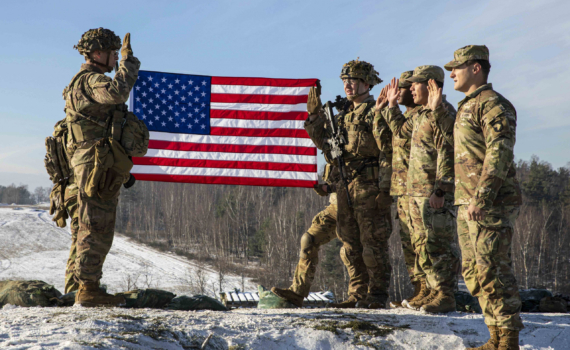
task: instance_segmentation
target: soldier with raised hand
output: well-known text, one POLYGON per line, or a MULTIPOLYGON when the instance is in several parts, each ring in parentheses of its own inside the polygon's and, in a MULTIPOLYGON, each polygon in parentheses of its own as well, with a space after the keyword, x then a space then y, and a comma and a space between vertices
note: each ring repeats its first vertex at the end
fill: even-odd
MULTIPOLYGON (((399 230, 405 263, 411 282, 414 288, 414 292, 410 299, 413 300, 422 292, 422 279, 424 282, 424 286, 423 290, 425 293, 425 277, 421 272, 416 273, 414 268, 416 256, 412 242, 411 227, 409 220, 409 197, 406 195, 407 191, 407 176, 410 153, 410 139, 392 135, 392 170, 391 177, 390 196, 397 196, 397 209, 400 231, 399 230)), ((400 93, 397 102, 399 105, 404 106, 406 110, 403 115, 406 119, 416 115, 421 106, 414 103, 411 88, 412 84, 405 79, 412 77, 414 71, 406 71, 401 74, 398 85, 400 93)), ((380 121, 386 119, 381 115, 388 112, 388 108, 387 91, 390 85, 386 85, 383 89, 377 100, 376 108, 375 125, 380 124, 380 121)), ((409 300, 405 299, 402 301, 393 301, 389 303, 392 308, 403 307, 409 300)))
MULTIPOLYGON (((426 286, 420 294, 406 303, 406 307, 433 313, 443 313, 454 311, 456 307, 454 294, 457 283, 456 276, 459 254, 454 241, 455 231, 455 208, 453 204, 454 177, 453 164, 453 145, 448 142, 440 130, 434 125, 432 112, 428 107, 428 80, 433 79, 443 88, 444 74, 440 67, 429 65, 416 67, 411 78, 405 79, 412 84, 411 90, 415 103, 422 106, 409 118, 404 117, 398 106, 398 99, 400 94, 399 81, 393 78, 388 91, 389 110, 384 116, 395 137, 411 140, 406 194, 409 198, 409 212, 413 235, 412 242, 416 253, 415 274, 420 279, 425 276, 426 286), (426 294, 426 287, 431 291, 426 294)), ((456 110, 446 101, 444 108, 448 111, 447 118, 454 119, 456 110)))
POLYGON ((484 350, 496 349, 505 350, 519 349, 519 331, 524 328, 520 315, 521 301, 515 277, 512 270, 511 249, 514 222, 518 216, 522 202, 521 190, 516 177, 514 158, 517 118, 515 109, 511 102, 494 90, 488 79, 490 68, 488 47, 479 45, 469 45, 455 51, 453 60, 444 66, 454 81, 454 89, 465 94, 465 98, 459 102, 458 119, 450 124, 446 109, 442 105, 442 92, 434 83, 430 83, 430 106, 438 126, 454 139, 456 184, 455 204, 459 205, 457 220, 459 241, 462 253, 463 275, 467 286, 472 295, 478 297, 491 336, 487 343, 475 349, 484 350))
MULTIPOLYGON (((387 301, 391 270, 388 252, 388 239, 391 233, 390 208, 392 200, 387 189, 381 190, 379 186, 379 158, 381 153, 372 134, 375 109, 375 101, 369 92, 371 88, 381 82, 377 72, 371 64, 363 61, 355 60, 344 65, 341 74, 345 92, 350 103, 349 107, 334 116, 335 122, 347 141, 347 145, 342 149, 346 170, 346 175, 350 182, 347 191, 342 181, 338 180, 333 186, 337 194, 337 235, 344 245, 341 249, 341 257, 346 266, 353 269, 349 284, 349 299, 339 304, 351 307, 384 308, 387 301), (352 199, 352 208, 348 203, 348 198, 352 199)), ((322 150, 327 160, 332 162, 328 141, 331 136, 331 132, 322 111, 322 106, 316 89, 312 89, 309 95, 308 106, 314 106, 309 112, 305 127, 317 147, 322 150)))
POLYGON ((102 276, 102 266, 113 242, 116 210, 120 188, 128 179, 132 163, 119 142, 127 108, 125 104, 137 78, 140 62, 133 54, 130 43, 130 34, 126 33, 122 46, 120 38, 108 29, 99 28, 90 30, 83 34, 75 48, 85 57, 86 62, 64 90, 66 120, 69 131, 68 151, 71 155, 71 164, 78 189, 78 209, 79 227, 76 247, 75 278, 79 285, 75 303, 84 306, 118 306, 125 303, 124 298, 108 294, 99 289, 99 282, 102 276), (117 63, 120 48, 122 58, 114 76, 114 80, 104 74, 112 71, 117 63))

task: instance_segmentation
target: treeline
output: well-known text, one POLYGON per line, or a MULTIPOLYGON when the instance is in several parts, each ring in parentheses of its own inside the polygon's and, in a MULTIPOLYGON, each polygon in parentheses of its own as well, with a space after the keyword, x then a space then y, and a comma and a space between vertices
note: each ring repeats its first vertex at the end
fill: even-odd
POLYGON ((30 192, 27 185, 18 185, 12 184, 8 186, 4 186, 0 185, 0 203, 25 205, 28 204, 35 204, 49 202, 49 195, 52 189, 48 187, 37 187, 32 194, 30 192))
MULTIPOLYGON (((135 186, 122 192, 117 215, 117 230, 143 242, 196 259, 207 262, 216 268, 253 277, 266 286, 289 286, 298 258, 300 237, 309 227, 314 216, 328 205, 328 198, 319 196, 310 189, 236 186, 219 186, 192 184, 137 182, 135 186)), ((534 157, 529 161, 518 161, 517 172, 524 194, 524 202, 519 219, 516 223, 513 245, 513 264, 521 288, 545 287, 554 291, 570 294, 570 228, 570 171, 565 168, 556 169, 534 157)), ((345 296, 348 277, 339 256, 340 242, 336 239, 321 249, 320 263, 313 290, 332 290, 338 298, 345 296)), ((393 270, 391 297, 396 298, 411 293, 411 286, 408 281, 396 221, 390 241, 390 251, 393 270)))

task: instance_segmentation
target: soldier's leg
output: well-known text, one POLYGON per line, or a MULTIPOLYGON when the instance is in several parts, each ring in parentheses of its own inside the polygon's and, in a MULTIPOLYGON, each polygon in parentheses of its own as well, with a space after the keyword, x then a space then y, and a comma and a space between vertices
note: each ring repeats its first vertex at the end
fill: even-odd
POLYGON ((69 293, 78 289, 79 285, 75 280, 74 276, 75 268, 75 263, 77 247, 76 246, 78 232, 79 228, 78 215, 78 189, 76 184, 72 183, 66 187, 65 198, 65 205, 71 220, 70 230, 71 234, 71 243, 70 252, 66 267, 65 282, 65 293, 69 293))
POLYGON ((479 231, 476 237, 476 251, 477 279, 481 288, 482 295, 480 299, 484 299, 485 306, 485 323, 489 326, 496 326, 502 329, 508 329, 518 331, 524 328, 520 317, 521 301, 516 280, 512 270, 511 249, 514 222, 518 216, 520 207, 495 207, 487 211, 485 219, 477 222, 479 231))
POLYGON ((390 196, 386 193, 381 194, 375 181, 364 180, 364 177, 358 177, 353 180, 354 202, 354 216, 358 224, 358 228, 360 232, 360 240, 363 248, 362 257, 367 269, 369 277, 368 288, 368 294, 376 297, 380 300, 387 301, 390 281, 391 277, 391 267, 389 256, 388 240, 391 233, 391 223, 390 206, 387 204, 383 204, 385 196, 390 196))
POLYGON ((409 216, 409 196, 399 196, 397 202, 397 208, 400 231, 399 230, 400 235, 404 258, 406 267, 411 281, 414 282, 418 280, 418 279, 414 272, 415 258, 416 256, 412 242, 411 228, 408 222, 409 216))
POLYGON ((336 238, 337 210, 335 203, 330 205, 314 217, 311 226, 301 239, 301 249, 299 262, 296 267, 292 285, 289 289, 295 293, 304 297, 308 296, 316 272, 316 268, 319 262, 318 257, 320 245, 321 246, 336 238))
POLYGON ((425 247, 427 236, 423 223, 421 205, 422 201, 417 201, 416 198, 423 198, 421 197, 409 197, 409 209, 408 214, 411 236, 411 242, 415 252, 414 269, 414 275, 418 280, 426 281, 426 273, 423 269, 422 264, 422 260, 419 255, 423 246, 425 247))
MULTIPOLYGON (((475 246, 475 239, 478 231, 476 222, 469 222, 467 216, 467 205, 462 205, 458 207, 457 220, 457 225, 458 239, 461 251, 462 259, 462 274, 467 288, 474 297, 481 299, 482 295, 482 291, 477 278, 477 270, 475 246)), ((481 303, 480 299, 481 307, 485 315, 485 303, 481 303)))
MULTIPOLYGON (((357 300, 365 298, 368 292, 368 286, 369 276, 363 258, 363 249, 360 238, 359 226, 354 216, 353 209, 348 207, 347 196, 348 194, 342 185, 337 185, 337 206, 338 210, 337 217, 337 234, 339 239, 343 244, 340 252, 341 258, 347 269, 350 276, 348 291, 349 296, 357 300)), ((349 186, 351 198, 354 204, 354 189, 355 183, 354 180, 349 186)))

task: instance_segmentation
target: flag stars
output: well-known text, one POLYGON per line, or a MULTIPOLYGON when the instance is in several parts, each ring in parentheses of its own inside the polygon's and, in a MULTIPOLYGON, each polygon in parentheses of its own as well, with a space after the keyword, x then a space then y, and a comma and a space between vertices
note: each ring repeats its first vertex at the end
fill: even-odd
POLYGON ((161 80, 163 83, 167 81, 167 79, 163 77, 161 80))
POLYGON ((205 94, 207 93, 203 92, 201 93, 202 97, 205 97, 207 95, 205 94))
POLYGON ((199 119, 196 118, 194 121, 197 125, 199 123, 199 119))
POLYGON ((152 87, 150 87, 149 90, 151 92, 153 92, 154 91, 152 87))
POLYGON ((151 109, 149 109, 148 113, 151 114, 153 113, 153 110, 151 109))
POLYGON ((199 108, 196 108, 194 109, 197 114, 199 112, 199 108))
POLYGON ((175 116, 178 117, 179 116, 179 112, 175 112, 175 116))
POLYGON ((142 84, 144 86, 146 86, 146 82, 143 81, 142 84))
POLYGON ((173 106, 171 105, 167 107, 170 109, 168 110, 173 110, 173 106))
POLYGON ((166 104, 167 101, 164 99, 162 101, 163 104, 166 104))
POLYGON ((153 121, 149 121, 149 125, 153 126, 151 125, 153 125, 153 121))
POLYGON ((186 89, 186 85, 182 85, 181 87, 183 91, 184 90, 186 89))
POLYGON ((140 113, 140 109, 138 108, 136 108, 136 112, 139 113, 140 113))
POLYGON ((161 124, 163 127, 167 125, 165 124, 167 123, 163 122, 161 124))
POLYGON ((198 102, 199 100, 199 99, 197 96, 194 100, 196 101, 194 102, 198 102))
POLYGON ((178 92, 180 91, 176 90, 174 91, 175 95, 178 95, 180 93, 178 92))
POLYGON ((173 118, 171 117, 168 118, 169 121, 173 121, 173 118))
POLYGON ((141 117, 145 120, 148 118, 146 117, 148 116, 144 115, 141 117))
POLYGON ((201 118, 205 118, 206 115, 203 113, 201 113, 201 118))
POLYGON ((169 84, 168 87, 170 89, 174 86, 171 84, 169 84))
POLYGON ((179 127, 179 123, 175 123, 175 127, 178 128, 179 127))
POLYGON ((205 107, 206 105, 207 104, 203 103, 202 102, 201 107, 205 107))
POLYGON ((140 86, 136 86, 136 90, 139 91, 141 87, 140 86))
POLYGON ((162 89, 161 92, 163 94, 167 91, 164 89, 162 89))
POLYGON ((159 118, 158 115, 157 117, 156 115, 155 120, 157 120, 158 122, 159 118))
POLYGON ((148 79, 148 81, 152 81, 153 80, 152 76, 149 76, 148 79))
POLYGON ((192 124, 188 124, 188 128, 192 128, 192 124))
POLYGON ((166 115, 166 111, 162 111, 162 113, 161 111, 162 115, 166 115))
POLYGON ((190 80, 189 83, 191 86, 193 84, 193 80, 190 80))
POLYGON ((205 129, 206 127, 203 123, 201 126, 201 129, 205 129))
POLYGON ((158 99, 160 96, 161 95, 157 93, 156 95, 155 93, 156 98, 158 99))
POLYGON ((159 109, 160 106, 158 105, 160 104, 156 104, 155 107, 155 109, 159 109))
POLYGON ((186 98, 183 96, 181 98, 182 101, 185 101, 186 98))
POLYGON ((140 102, 140 97, 137 97, 136 100, 138 102, 140 102))
POLYGON ((159 83, 155 83, 154 85, 157 89, 159 87, 159 83))
POLYGON ((189 93, 188 91, 188 95, 191 96, 194 94, 190 91, 189 93))
POLYGON ((183 112, 186 111, 186 108, 183 106, 181 109, 183 112))
POLYGON ((153 103, 154 101, 151 97, 149 100, 150 103, 153 103))
POLYGON ((200 89, 197 85, 195 88, 196 92, 197 91, 200 89))
POLYGON ((206 86, 207 84, 206 80, 205 82, 204 80, 202 83, 203 86, 206 86))
POLYGON ((183 117, 182 119, 181 117, 181 122, 183 122, 183 124, 186 120, 187 119, 183 117))
POLYGON ((177 105, 178 107, 179 103, 178 101, 177 101, 175 101, 175 105, 177 105))
POLYGON ((147 93, 146 95, 146 92, 143 92, 142 95, 144 97, 146 97, 147 93))
POLYGON ((147 105, 144 103, 142 105, 143 108, 146 108, 147 105))

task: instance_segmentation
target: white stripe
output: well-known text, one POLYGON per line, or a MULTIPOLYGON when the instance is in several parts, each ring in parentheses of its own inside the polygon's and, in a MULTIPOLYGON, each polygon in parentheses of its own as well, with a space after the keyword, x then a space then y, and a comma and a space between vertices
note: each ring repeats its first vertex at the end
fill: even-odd
POLYGON ((254 86, 232 85, 219 85, 211 84, 211 94, 240 94, 263 95, 308 95, 309 91, 311 87, 283 87, 261 86, 254 86))
POLYGON ((283 112, 292 112, 290 111, 306 112, 307 107, 307 103, 291 104, 271 104, 249 103, 231 103, 211 102, 209 107, 213 110, 233 110, 256 111, 283 112))
POLYGON ((202 143, 205 144, 227 144, 263 146, 288 146, 311 147, 315 147, 311 139, 305 138, 266 137, 253 137, 231 136, 213 136, 209 135, 181 134, 150 131, 150 140, 157 140, 175 142, 202 143))
POLYGON ((150 174, 173 175, 206 176, 239 177, 279 179, 301 180, 312 181, 316 181, 318 177, 317 173, 309 172, 295 172, 279 171, 263 170, 241 169, 207 168, 170 167, 165 166, 134 165, 130 173, 137 174, 150 174))
POLYGON ((304 120, 284 120, 280 121, 264 120, 246 120, 242 119, 212 118, 210 122, 211 127, 218 127, 241 128, 268 129, 304 129, 304 120))
POLYGON ((173 150, 153 149, 149 149, 144 157, 156 157, 161 158, 184 159, 211 160, 236 161, 267 162, 284 163, 309 164, 317 164, 317 157, 315 156, 280 154, 266 154, 234 153, 212 152, 175 151, 173 150))

